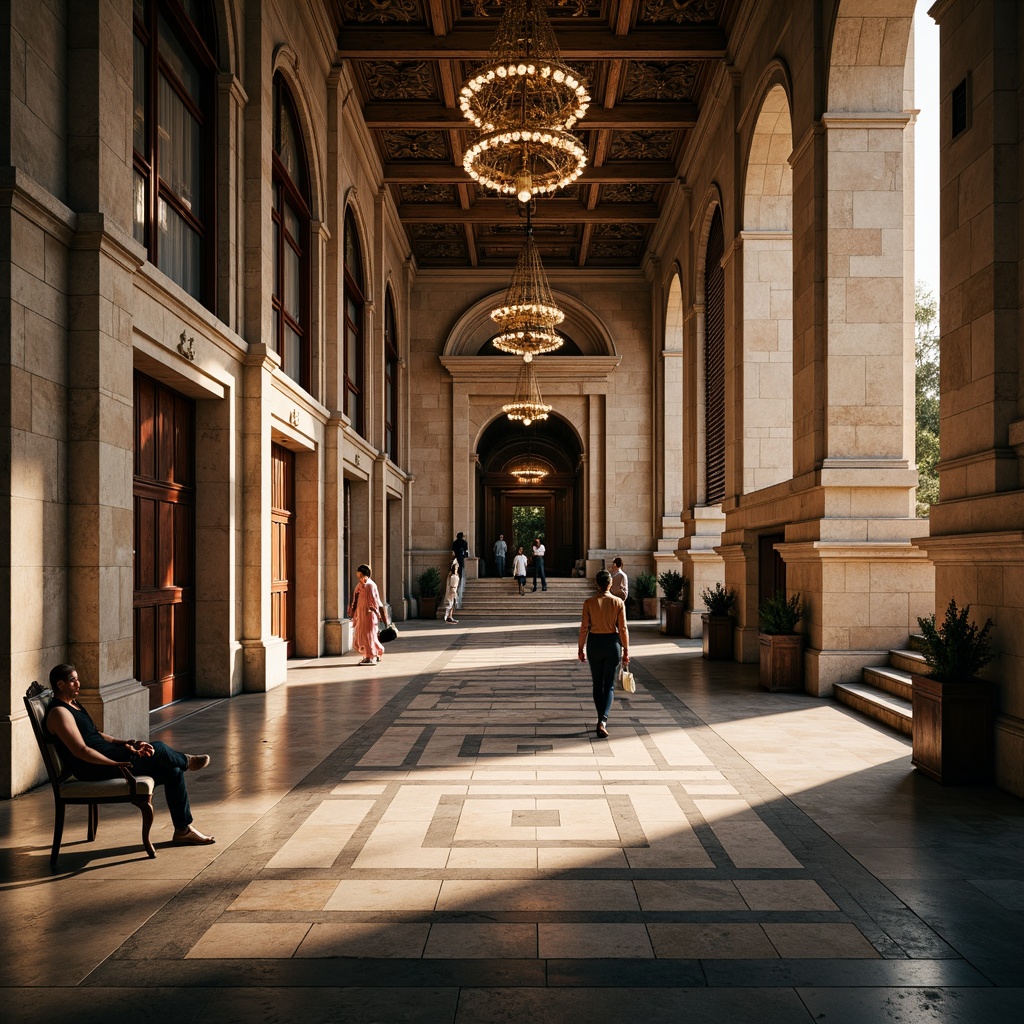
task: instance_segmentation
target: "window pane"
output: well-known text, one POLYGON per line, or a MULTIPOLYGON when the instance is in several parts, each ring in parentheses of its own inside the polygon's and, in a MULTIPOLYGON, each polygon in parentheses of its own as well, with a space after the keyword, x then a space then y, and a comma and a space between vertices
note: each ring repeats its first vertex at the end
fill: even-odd
POLYGON ((197 218, 202 216, 201 197, 202 171, 202 135, 200 126, 192 117, 165 76, 161 75, 159 82, 159 157, 158 172, 163 180, 197 218))
POLYGON ((346 337, 346 376, 354 385, 358 386, 358 352, 359 338, 356 332, 349 330, 346 337))
POLYGON ((272 337, 270 341, 270 347, 281 355, 280 327, 281 313, 276 307, 272 309, 272 337))
POLYGON ((160 55, 183 85, 186 91, 197 104, 202 103, 201 86, 202 77, 199 69, 179 42, 165 17, 161 16, 159 20, 159 43, 160 55))
POLYGON ((139 172, 135 170, 133 181, 133 238, 141 244, 145 245, 146 205, 146 184, 145 179, 139 172))
POLYGON ((285 373, 294 380, 301 383, 301 337, 286 323, 285 328, 285 351, 283 355, 283 368, 285 373))
POLYGON ((273 294, 280 299, 281 295, 280 256, 280 226, 277 220, 273 219, 272 223, 273 235, 272 243, 273 255, 273 294))
POLYGON ((159 268, 190 294, 198 298, 200 294, 201 243, 199 237, 162 198, 158 205, 158 221, 159 225, 158 264, 159 268))
POLYGON ((301 245, 302 236, 301 231, 301 223, 296 211, 286 204, 284 205, 284 220, 286 230, 297 245, 301 245))
POLYGON ((300 310, 300 285, 301 263, 299 256, 289 244, 284 246, 284 305, 288 313, 297 321, 301 321, 300 310))
POLYGON ((133 145, 135 150, 144 157, 148 157, 146 141, 146 50, 142 41, 136 36, 134 40, 133 73, 133 145))

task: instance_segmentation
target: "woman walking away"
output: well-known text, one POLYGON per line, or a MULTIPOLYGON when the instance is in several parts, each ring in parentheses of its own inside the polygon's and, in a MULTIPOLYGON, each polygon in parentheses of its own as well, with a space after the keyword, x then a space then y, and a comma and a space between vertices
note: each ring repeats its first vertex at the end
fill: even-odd
POLYGON ((458 621, 454 619, 453 614, 457 601, 460 578, 458 559, 453 559, 447 579, 446 586, 444 613, 444 621, 456 625, 458 621))
POLYGON ((371 576, 371 570, 368 565, 362 564, 357 567, 356 573, 359 581, 354 591, 348 610, 348 615, 353 623, 354 645, 359 653, 363 655, 360 665, 370 665, 378 663, 385 652, 377 637, 382 606, 378 590, 371 576))
POLYGON ((525 587, 527 568, 527 559, 522 545, 520 545, 513 560, 513 575, 517 581, 518 585, 518 591, 521 596, 525 593, 525 587))
POLYGON ((624 666, 629 664, 629 641, 624 602, 610 593, 611 575, 607 570, 600 570, 596 576, 597 594, 584 602, 578 648, 578 659, 585 663, 589 658, 593 687, 593 697, 598 717, 595 733, 600 737, 608 737, 607 723, 614 697, 615 676, 620 660, 624 666))

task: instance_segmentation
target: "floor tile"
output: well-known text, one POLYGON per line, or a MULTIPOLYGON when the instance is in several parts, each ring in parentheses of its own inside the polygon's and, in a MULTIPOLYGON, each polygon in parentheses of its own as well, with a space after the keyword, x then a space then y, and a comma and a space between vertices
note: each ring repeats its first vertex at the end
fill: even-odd
POLYGON ((295 952, 295 957, 322 958, 352 957, 359 958, 417 958, 422 956, 430 926, 426 924, 387 923, 314 923, 295 952))
POLYGON ((538 927, 539 955, 542 959, 559 958, 598 959, 647 958, 655 956, 646 929, 642 924, 595 923, 591 924, 555 924, 541 923, 538 927))
POLYGON ((301 924, 221 923, 212 925, 186 955, 189 958, 216 959, 249 959, 291 957, 304 938, 310 926, 301 924))
POLYGON ((436 923, 431 926, 424 956, 431 958, 533 958, 537 956, 537 926, 533 924, 507 924, 436 923))

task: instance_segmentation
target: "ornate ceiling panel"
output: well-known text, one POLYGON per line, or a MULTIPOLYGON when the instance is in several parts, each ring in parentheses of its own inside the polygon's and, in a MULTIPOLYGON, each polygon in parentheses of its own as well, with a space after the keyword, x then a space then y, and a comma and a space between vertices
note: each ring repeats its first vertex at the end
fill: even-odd
MULTIPOLYGON (((535 238, 545 264, 562 267, 639 268, 670 183, 674 182, 716 66, 726 58, 729 27, 739 0, 543 0, 563 59, 587 82, 592 99, 589 111, 573 132, 588 152, 588 163, 577 183, 536 203, 535 238)), ((521 247, 522 222, 515 201, 503 200, 477 186, 462 169, 462 154, 476 137, 457 107, 462 83, 488 60, 503 9, 502 0, 334 0, 340 56, 351 64, 365 120, 383 163, 385 185, 390 189, 419 267, 513 266, 521 247)))

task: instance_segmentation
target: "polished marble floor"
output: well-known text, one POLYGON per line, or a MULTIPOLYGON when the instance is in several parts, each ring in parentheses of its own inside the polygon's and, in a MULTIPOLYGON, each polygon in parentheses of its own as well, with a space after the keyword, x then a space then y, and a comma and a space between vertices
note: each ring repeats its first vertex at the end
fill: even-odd
POLYGON ((211 752, 214 764, 188 779, 197 825, 219 837, 212 848, 171 848, 169 823, 159 795, 155 861, 141 853, 135 810, 103 807, 98 840, 85 843, 84 811, 71 809, 57 874, 47 869, 53 802, 46 788, 1 805, 4 1019, 15 1021, 264 1021, 492 1024, 498 1022, 760 1022, 998 1022, 1024 1019, 1024 802, 994 790, 942 789, 912 771, 908 743, 828 701, 758 690, 754 667, 704 662, 693 642, 667 638, 641 622, 632 631, 638 692, 616 699, 607 740, 594 736, 589 670, 575 660, 574 626, 464 621, 457 630, 439 623, 407 623, 379 666, 358 667, 356 657, 293 662, 287 687, 224 701, 192 701, 154 714, 153 735, 187 752, 211 752))

